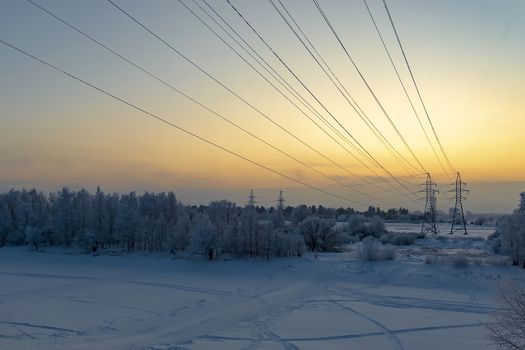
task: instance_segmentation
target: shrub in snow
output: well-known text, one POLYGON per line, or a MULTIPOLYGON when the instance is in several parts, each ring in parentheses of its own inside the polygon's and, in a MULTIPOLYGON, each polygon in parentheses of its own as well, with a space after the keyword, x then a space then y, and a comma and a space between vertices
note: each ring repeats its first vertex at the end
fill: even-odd
POLYGON ((466 268, 469 266, 469 262, 468 258, 462 255, 457 255, 450 258, 453 267, 456 268, 466 268))
POLYGON ((351 236, 366 236, 368 233, 366 221, 366 217, 362 215, 352 215, 349 220, 348 223, 348 231, 351 236))
POLYGON ((381 237, 381 242, 384 244, 391 244, 400 246, 403 245, 410 245, 414 244, 418 236, 418 234, 414 233, 387 233, 382 236, 381 237))
POLYGON ((375 238, 371 237, 365 237, 361 242, 357 244, 357 247, 356 251, 358 259, 362 261, 377 261, 379 257, 379 244, 375 238))
POLYGON ((378 256, 379 260, 394 260, 396 256, 397 252, 395 248, 391 246, 382 246, 384 247, 380 247, 379 254, 378 256))
POLYGON ((381 217, 377 216, 373 216, 371 220, 369 226, 369 233, 375 237, 378 237, 382 235, 382 234, 386 232, 384 221, 381 217))
POLYGON ((416 234, 416 239, 424 239, 426 238, 426 234, 421 232, 420 232, 416 234))
POLYGON ((358 260, 365 261, 394 260, 397 252, 394 246, 385 246, 381 245, 379 241, 372 237, 369 236, 364 238, 361 242, 356 245, 356 256, 358 260))
POLYGON ((334 221, 311 216, 305 219, 297 228, 297 233, 303 236, 305 244, 310 251, 334 251, 343 241, 342 231, 334 229, 334 221))
POLYGON ((352 215, 348 222, 348 229, 349 235, 358 237, 360 238, 368 236, 379 237, 385 233, 386 231, 383 219, 377 216, 372 217, 370 220, 362 215, 352 215))

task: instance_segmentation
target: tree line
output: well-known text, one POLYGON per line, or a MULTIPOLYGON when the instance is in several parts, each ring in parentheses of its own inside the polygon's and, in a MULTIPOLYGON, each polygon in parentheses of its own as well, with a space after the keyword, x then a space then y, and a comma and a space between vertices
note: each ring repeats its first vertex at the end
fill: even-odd
POLYGON ((330 208, 302 205, 282 208, 254 206, 239 206, 227 200, 213 201, 207 205, 183 205, 173 192, 152 193, 148 192, 138 196, 136 192, 123 194, 103 192, 99 187, 93 195, 84 189, 74 191, 65 187, 59 191, 46 194, 35 189, 11 190, 0 195, 0 246, 30 244, 37 250, 44 246, 79 246, 96 253, 102 249, 118 249, 130 252, 141 251, 154 252, 188 252, 206 255, 210 260, 222 254, 267 258, 302 255, 305 250, 320 251, 336 250, 342 243, 347 242, 346 235, 350 228, 336 225, 337 221, 350 222, 353 227, 353 234, 368 234, 372 231, 382 232, 385 228, 380 217, 388 215, 409 215, 408 210, 402 208, 385 211, 372 207, 362 213, 350 208, 330 208))

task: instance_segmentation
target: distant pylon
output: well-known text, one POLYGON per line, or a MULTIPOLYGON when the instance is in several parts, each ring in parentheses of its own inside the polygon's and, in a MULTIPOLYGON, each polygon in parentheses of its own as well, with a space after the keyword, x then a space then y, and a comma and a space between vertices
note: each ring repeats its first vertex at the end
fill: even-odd
POLYGON ((518 209, 518 214, 523 215, 525 216, 525 192, 521 192, 523 193, 520 193, 520 203, 518 209))
POLYGON ((277 201, 278 203, 278 210, 282 210, 284 209, 284 205, 285 201, 283 195, 283 191, 280 191, 279 197, 277 201))
POLYGON ((421 231, 421 233, 427 233, 438 234, 439 232, 436 221, 436 205, 437 207, 436 195, 439 191, 437 189, 437 184, 432 181, 431 176, 428 172, 427 175, 426 181, 423 185, 425 186, 424 190, 419 192, 425 192, 425 210, 423 216, 423 221, 421 231))
POLYGON ((463 231, 466 236, 467 234, 467 230, 462 201, 467 198, 462 194, 469 191, 465 189, 466 183, 462 182, 460 173, 458 171, 456 178, 455 185, 455 189, 448 192, 455 192, 455 206, 452 221, 450 234, 453 234, 454 232, 463 231))
POLYGON ((254 207, 256 202, 255 201, 255 197, 253 188, 252 190, 251 188, 248 202, 248 206, 253 207, 254 207))

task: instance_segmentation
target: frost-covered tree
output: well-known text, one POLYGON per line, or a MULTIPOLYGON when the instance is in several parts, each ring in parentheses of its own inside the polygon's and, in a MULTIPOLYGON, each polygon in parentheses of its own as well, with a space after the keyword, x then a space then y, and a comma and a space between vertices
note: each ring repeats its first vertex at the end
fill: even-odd
POLYGON ((217 243, 222 249, 222 251, 231 253, 236 251, 234 235, 235 237, 238 220, 236 204, 229 201, 223 200, 221 201, 214 201, 209 204, 206 212, 210 220, 217 230, 217 243))
POLYGON ((75 236, 79 237, 85 235, 86 231, 90 230, 93 222, 92 217, 92 202, 91 197, 87 191, 82 188, 81 190, 73 194, 73 221, 75 236))
POLYGON ((54 225, 56 236, 56 240, 62 244, 68 246, 72 243, 75 233, 73 205, 73 193, 66 187, 65 187, 54 197, 53 209, 55 213, 54 218, 54 225))
POLYGON ((292 220, 296 225, 301 223, 303 221, 308 217, 309 213, 308 207, 305 205, 300 205, 296 207, 295 207, 292 212, 292 220))
POLYGON ((197 254, 204 255, 210 260, 214 259, 219 253, 218 233, 217 229, 210 220, 207 215, 203 215, 198 218, 196 226, 192 229, 191 236, 191 249, 193 253, 197 254))
MULTIPOLYGON (((249 206, 242 208, 229 201, 214 201, 207 205, 186 206, 179 202, 173 192, 152 193, 148 192, 138 196, 135 192, 123 195, 104 193, 98 186, 94 195, 83 189, 73 191, 65 187, 59 191, 45 194, 36 190, 11 190, 0 195, 0 246, 8 244, 30 244, 40 247, 47 245, 80 246, 94 252, 100 249, 123 248, 128 251, 150 251, 167 252, 190 251, 197 246, 194 242, 213 242, 213 248, 213 257, 224 253, 239 256, 266 258, 285 256, 297 256, 303 254, 306 239, 309 248, 318 251, 335 250, 341 242, 341 230, 333 230, 335 216, 345 218, 356 212, 352 209, 298 206, 282 208, 249 206), (212 236, 205 234, 212 232, 212 236)), ((385 230, 381 219, 366 218, 361 225, 366 232, 385 230)))
POLYGON ((500 218, 497 223, 497 229, 495 233, 488 238, 492 240, 493 249, 500 253, 508 254, 511 258, 513 265, 521 265, 525 270, 525 213, 522 213, 522 208, 525 204, 525 193, 521 193, 520 197, 521 199, 520 205, 516 211, 511 215, 505 216, 500 218))
POLYGON ((498 225, 496 233, 499 241, 501 252, 508 254, 511 258, 514 265, 521 265, 525 267, 525 216, 515 214, 510 216, 505 216, 498 221, 498 225))
POLYGON ((138 236, 143 231, 142 222, 139 213, 139 209, 137 197, 135 192, 133 192, 121 196, 119 203, 116 221, 116 239, 125 247, 128 252, 133 252, 136 248, 135 244, 138 236))
POLYGON ((286 229, 281 228, 273 229, 273 255, 277 257, 300 257, 304 252, 306 247, 304 242, 304 238, 300 235, 289 231, 286 229))
POLYGON ((99 246, 97 240, 96 232, 94 230, 90 229, 86 229, 79 233, 77 240, 78 244, 82 247, 87 251, 93 253, 97 251, 99 246))
POLYGON ((117 229, 117 222, 119 205, 120 201, 120 196, 115 193, 114 194, 106 196, 105 204, 107 231, 104 231, 108 234, 103 236, 105 240, 103 241, 102 245, 110 245, 116 243, 117 229))
POLYGON ((4 201, 2 197, 0 197, 0 247, 6 246, 7 242, 7 238, 11 228, 11 216, 8 209, 7 205, 4 201))
POLYGON ((190 232, 192 228, 192 223, 190 215, 187 209, 182 206, 178 209, 179 217, 175 226, 171 228, 171 239, 170 249, 173 253, 177 250, 183 251, 187 249, 190 244, 190 232))
POLYGON ((240 238, 243 249, 244 255, 248 255, 252 257, 257 256, 258 250, 259 252, 260 236, 259 217, 256 210, 253 206, 247 206, 244 211, 241 215, 240 222, 240 238))
POLYGON ((39 248, 42 238, 41 232, 38 228, 28 225, 25 229, 25 239, 27 243, 32 245, 36 250, 39 250, 39 248))
POLYGON ((342 241, 341 232, 337 230, 334 230, 334 226, 335 222, 333 220, 325 219, 321 219, 316 216, 310 216, 299 225, 297 229, 298 233, 304 237, 305 243, 309 250, 314 251, 327 251, 334 250, 342 241))
POLYGON ((109 243, 110 239, 109 240, 108 225, 107 223, 108 219, 108 213, 106 210, 106 197, 104 193, 98 185, 97 189, 93 199, 93 205, 92 214, 93 212, 92 222, 94 234, 94 240, 96 245, 95 250, 100 246, 109 243))

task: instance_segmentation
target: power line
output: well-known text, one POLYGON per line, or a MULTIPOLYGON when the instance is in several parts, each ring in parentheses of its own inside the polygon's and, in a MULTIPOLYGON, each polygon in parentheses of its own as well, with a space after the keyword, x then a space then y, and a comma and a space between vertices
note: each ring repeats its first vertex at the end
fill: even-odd
POLYGON ((340 45, 343 49, 346 55, 356 70, 364 83, 376 102, 391 125, 408 150, 424 172, 426 172, 424 167, 407 142, 379 100, 377 96, 372 89, 364 76, 351 56, 345 45, 343 43, 324 11, 320 5, 317 0, 312 0, 323 18, 334 35, 340 45))
MULTIPOLYGON (((236 30, 229 25, 219 13, 204 0, 203 1, 253 53, 253 54, 234 37, 201 6, 195 0, 191 0, 231 38, 246 52, 264 69, 290 93, 297 99, 311 112, 319 119, 325 123, 329 128, 357 151, 356 146, 349 141, 335 128, 309 103, 262 57, 258 53, 250 44, 245 41, 243 37, 238 34, 236 30)), ((181 2, 190 12, 227 46, 233 51, 245 62, 297 109, 306 117, 350 155, 357 160, 362 163, 356 156, 337 140, 295 103, 278 88, 272 83, 259 71, 251 64, 236 50, 229 44, 198 15, 181 2)))
POLYGON ((291 14, 281 0, 278 0, 280 4, 305 39, 312 48, 319 58, 317 58, 310 49, 278 7, 273 0, 269 0, 270 3, 288 27, 314 60, 328 78, 347 102, 352 108, 363 122, 387 150, 409 174, 410 170, 401 162, 403 161, 415 169, 417 169, 400 153, 394 147, 370 119, 342 83, 312 43, 291 14), (319 59, 322 61, 326 68, 322 65, 319 59))
MULTIPOLYGON (((361 147, 368 156, 368 157, 372 159, 378 164, 379 164, 366 150, 357 140, 327 108, 319 99, 306 85, 298 76, 280 56, 276 52, 251 24, 240 12, 230 0, 226 0, 235 12, 264 44, 281 63, 303 87, 316 101, 332 118, 350 137, 351 139, 361 147)), ((373 171, 367 164, 362 163, 368 170, 373 171)), ((366 157, 361 150, 359 153, 366 157)))
POLYGON ((125 57, 109 47, 82 31, 65 20, 59 17, 45 8, 35 3, 31 0, 26 0, 48 14, 93 42, 131 65, 135 68, 141 71, 170 89, 211 113, 215 116, 268 146, 273 149, 316 173, 329 179, 360 194, 368 197, 374 200, 378 200, 371 196, 350 186, 331 176, 311 166, 256 135, 219 113, 168 83, 152 73, 141 67, 131 60, 125 57))
MULTIPOLYGON (((315 95, 293 71, 266 41, 250 23, 237 9, 231 2, 230 0, 226 0, 233 9, 265 45, 276 57, 288 70, 295 78, 309 93, 338 124, 364 151, 367 155, 373 159, 377 165, 391 177, 402 187, 410 193, 412 192, 400 181, 371 155, 352 135, 315 95)), ((377 173, 367 165, 363 164, 366 168, 372 172, 377 175, 377 173)))
MULTIPOLYGON (((348 141, 341 133, 328 122, 296 89, 287 82, 285 78, 270 65, 245 39, 205 0, 202 0, 221 21, 234 33, 237 38, 243 42, 244 46, 214 18, 195 0, 191 0, 231 38, 261 66, 267 72, 297 99, 301 102, 301 104, 321 120, 336 134, 347 142, 353 147, 356 147, 348 141)), ((316 125, 318 124, 314 121, 313 121, 316 125)))
MULTIPOLYGON (((215 35, 226 45, 234 52, 247 64, 284 97, 304 114, 313 122, 320 127, 316 122, 312 120, 309 116, 292 101, 249 62, 236 50, 227 42, 200 17, 181 0, 178 1, 192 14, 215 35)), ((342 185, 358 193, 373 199, 373 200, 377 200, 363 192, 355 189, 328 175, 310 166, 281 150, 277 148, 249 132, 232 122, 228 120, 226 121, 254 137, 292 159, 306 167, 329 179, 342 185)), ((217 113, 213 112, 209 108, 205 108, 213 113, 217 115, 217 113)), ((222 119, 226 119, 223 116, 218 116, 222 119)), ((323 131, 325 130, 321 128, 323 131)))
MULTIPOLYGON (((229 32, 195 0, 191 0, 198 7, 218 26, 262 67, 267 72, 306 107, 311 112, 321 120, 333 131, 346 142, 350 142, 336 129, 312 106, 290 85, 282 75, 278 72, 241 36, 206 0, 202 0, 206 5, 231 31, 244 45, 242 44, 229 32)), ((345 147, 324 129, 291 100, 281 91, 265 77, 260 72, 256 70, 256 72, 282 95, 304 115, 328 136, 354 158, 356 157, 345 147)), ((224 43, 246 62, 250 67, 255 68, 225 41, 219 34, 208 25, 195 12, 190 10, 191 13, 195 16, 224 43)), ((388 180, 382 177, 382 183, 388 180)), ((372 184, 374 183, 366 182, 363 184, 372 184)), ((355 148, 352 143, 348 143, 355 148)), ((326 67, 330 70, 329 66, 326 67)), ((335 76, 337 80, 339 79, 335 76)))
POLYGON ((443 171, 447 172, 443 164, 436 151, 434 146, 429 137, 416 109, 401 77, 388 48, 385 42, 382 34, 368 5, 367 0, 362 0, 365 6, 373 24, 388 57, 392 67, 394 70, 399 82, 410 105, 413 112, 416 117, 421 128, 431 148, 443 171))
POLYGON ((424 111, 431 126, 431 128, 440 148, 440 149, 450 168, 455 172, 456 172, 449 159, 444 149, 435 129, 432 121, 429 115, 428 111, 424 102, 420 91, 417 84, 410 65, 409 63, 404 49, 397 31, 393 20, 387 5, 386 0, 383 0, 383 3, 388 16, 390 22, 396 37, 397 41, 402 53, 413 83, 417 92, 419 98, 423 107, 424 111))
POLYGON ((31 54, 1 39, 0 38, 0 43, 34 60, 79 82, 128 106, 141 112, 147 116, 155 119, 182 132, 221 150, 234 156, 275 174, 304 186, 339 199, 350 202, 355 203, 355 201, 349 199, 330 192, 304 182, 300 180, 264 165, 205 138, 176 124, 171 122, 164 118, 148 111, 134 104, 86 81, 58 67, 51 64, 46 61, 31 54))
MULTIPOLYGON (((120 7, 111 0, 106 0, 112 5, 138 25, 156 38, 177 54, 182 58, 233 95, 248 106, 273 124, 305 146, 333 164, 343 169, 352 175, 356 175, 343 167, 301 139, 296 136, 253 105, 249 102, 216 78, 200 66, 198 65, 174 47, 161 37, 146 26, 133 16, 120 7)), ((410 190, 400 183, 410 194, 410 190)))

